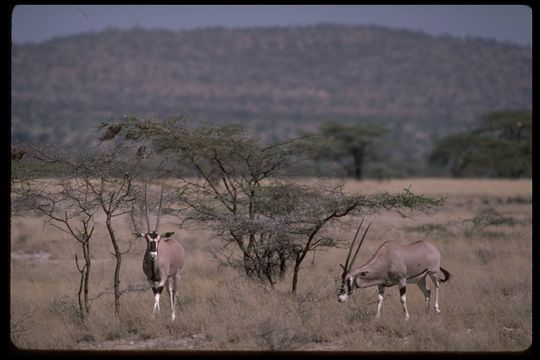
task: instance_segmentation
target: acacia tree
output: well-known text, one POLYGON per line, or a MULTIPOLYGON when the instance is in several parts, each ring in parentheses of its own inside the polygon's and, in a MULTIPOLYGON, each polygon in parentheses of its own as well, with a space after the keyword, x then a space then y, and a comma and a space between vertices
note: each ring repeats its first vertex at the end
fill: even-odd
POLYGON ((322 124, 319 129, 320 135, 325 141, 319 143, 319 149, 316 153, 316 157, 320 159, 331 159, 339 163, 346 170, 348 175, 358 180, 363 179, 364 175, 365 164, 369 161, 378 158, 376 150, 380 150, 380 138, 387 130, 386 128, 375 124, 366 124, 344 125, 338 122, 331 121, 322 124))
POLYGON ((211 126, 192 129, 182 126, 178 119, 170 119, 162 123, 126 118, 119 125, 122 129, 121 134, 127 139, 147 142, 162 156, 161 169, 178 180, 178 192, 181 196, 181 201, 190 208, 189 219, 216 225, 214 228, 229 242, 235 243, 242 252, 244 272, 249 277, 259 277, 264 276, 257 247, 260 242, 259 235, 255 229, 246 230, 236 225, 246 218, 253 222, 256 217, 256 209, 257 195, 264 186, 264 182, 270 178, 276 176, 299 160, 291 155, 298 153, 297 148, 301 145, 299 140, 292 140, 270 145, 263 144, 250 137, 240 127, 228 126, 211 126), (195 174, 196 178, 186 176, 186 174, 195 174))
POLYGON ((434 149, 429 156, 429 163, 433 166, 439 166, 448 168, 452 177, 463 177, 473 161, 473 150, 482 139, 476 134, 465 132, 456 133, 448 135, 437 141, 434 149))
POLYGON ((37 147, 19 147, 18 151, 27 157, 23 164, 21 155, 12 162, 12 169, 15 175, 12 179, 13 208, 16 212, 27 211, 35 211, 49 219, 54 227, 67 234, 78 242, 83 255, 83 264, 79 265, 79 259, 76 252, 74 256, 75 264, 80 274, 79 287, 77 293, 80 315, 83 320, 87 317, 90 310, 89 294, 91 267, 90 242, 95 226, 95 215, 97 211, 97 203, 87 183, 76 177, 71 176, 70 167, 74 165, 73 159, 67 158, 65 154, 54 152, 50 149, 46 151, 37 147), (45 170, 44 164, 54 167, 57 177, 46 181, 33 178, 37 173, 29 170, 31 168, 45 170))
POLYGON ((79 291, 79 298, 82 290, 84 295, 81 308, 85 309, 84 313, 88 314, 89 304, 88 293, 91 263, 90 248, 90 240, 95 224, 95 213, 100 210, 105 214, 105 224, 113 249, 115 260, 115 267, 113 281, 115 314, 119 316, 122 291, 120 286, 122 257, 131 250, 135 239, 131 239, 123 250, 115 232, 113 220, 132 211, 134 202, 140 189, 134 183, 135 178, 141 175, 139 171, 142 158, 136 152, 120 143, 96 153, 76 156, 64 151, 50 147, 46 148, 26 146, 24 152, 26 159, 32 159, 33 161, 12 169, 18 180, 12 183, 19 184, 11 189, 18 195, 13 204, 20 209, 29 208, 38 211, 61 226, 55 226, 67 233, 80 242, 83 253, 84 265, 80 266, 77 257, 75 259, 78 270, 81 274, 81 287, 79 291), (39 177, 52 174, 55 176, 40 180, 39 177))
POLYGON ((125 249, 121 248, 119 239, 116 234, 113 221, 115 218, 132 213, 134 207, 134 203, 142 190, 134 183, 136 178, 141 176, 141 165, 144 158, 140 156, 140 152, 135 151, 124 143, 118 143, 81 161, 77 168, 77 174, 82 177, 94 196, 95 200, 105 215, 105 224, 109 238, 113 247, 113 255, 115 259, 115 267, 113 279, 114 303, 115 313, 118 317, 120 311, 122 290, 121 289, 121 269, 123 256, 131 251, 135 239, 131 238, 125 249))
POLYGON ((532 117, 529 111, 497 111, 482 115, 478 125, 472 130, 447 135, 435 142, 434 147, 428 158, 430 165, 440 168, 444 171, 449 171, 452 177, 475 176, 502 177, 514 178, 532 175, 532 117))
POLYGON ((227 126, 210 126, 190 128, 177 119, 169 119, 163 122, 126 118, 113 125, 117 134, 150 147, 162 157, 161 169, 178 179, 178 192, 180 201, 188 207, 187 219, 207 224, 217 233, 227 246, 233 244, 241 253, 240 266, 247 277, 267 280, 273 287, 276 273, 282 279, 290 262, 294 262, 292 291, 296 292, 300 267, 309 252, 323 246, 335 246, 336 242, 320 234, 325 225, 354 211, 359 214, 382 208, 433 206, 438 204, 432 199, 416 196, 402 197, 398 195, 384 197, 344 194, 341 187, 329 188, 298 185, 285 175, 303 160, 307 138, 297 138, 269 144, 250 136, 239 127, 227 126), (186 173, 196 175, 190 177, 186 173))
POLYGON ((133 244, 132 240, 126 250, 121 250, 118 239, 115 233, 113 225, 113 219, 119 216, 131 213, 132 209, 132 203, 135 199, 133 184, 133 178, 128 172, 121 178, 115 177, 101 176, 96 184, 89 183, 92 192, 105 215, 105 223, 110 240, 114 250, 115 264, 114 278, 113 283, 115 312, 118 316, 120 312, 120 300, 122 292, 120 290, 122 257, 130 251, 133 244))

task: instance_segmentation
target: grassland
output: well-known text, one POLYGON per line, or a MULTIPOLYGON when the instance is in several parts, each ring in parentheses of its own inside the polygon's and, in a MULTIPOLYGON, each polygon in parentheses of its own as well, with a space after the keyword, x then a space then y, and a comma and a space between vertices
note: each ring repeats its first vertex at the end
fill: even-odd
MULTIPOLYGON (((126 292, 122 295, 120 318, 114 317, 112 289, 114 259, 105 228, 101 224, 96 228, 91 250, 93 255, 90 296, 94 297, 89 318, 83 323, 77 315, 76 293, 79 277, 72 255, 77 251, 76 243, 37 216, 13 217, 11 221, 11 280, 10 306, 11 340, 15 346, 24 349, 157 350, 266 350, 370 351, 480 351, 484 352, 523 351, 532 344, 532 181, 483 180, 407 179, 396 181, 346 182, 345 190, 367 192, 398 191, 408 187, 415 193, 447 196, 446 205, 427 213, 411 213, 406 219, 395 213, 381 213, 370 218, 373 224, 356 265, 363 263, 383 241, 392 239, 405 243, 427 238, 438 246, 442 254, 442 265, 455 276, 452 280, 441 285, 440 297, 441 315, 424 314, 422 293, 414 285, 408 292, 409 322, 403 320, 397 288, 388 289, 382 317, 376 321, 376 289, 372 288, 356 293, 348 303, 340 304, 335 300, 340 272, 339 264, 345 256, 346 248, 332 248, 304 262, 297 296, 289 293, 290 279, 285 279, 275 289, 247 280, 234 270, 221 265, 209 252, 220 244, 212 234, 191 228, 176 230, 171 218, 168 227, 176 231, 189 256, 180 282, 176 322, 171 322, 167 298, 163 295, 160 316, 152 318, 152 290, 126 292)), ((121 289, 136 289, 147 285, 142 270, 142 258, 145 245, 141 240, 123 260, 121 289)), ((354 231, 354 224, 342 224, 327 231, 336 238, 348 243, 354 231)), ((124 246, 131 237, 127 224, 124 231, 118 230, 124 246)), ((123 225, 125 220, 117 218, 118 225, 123 225)))

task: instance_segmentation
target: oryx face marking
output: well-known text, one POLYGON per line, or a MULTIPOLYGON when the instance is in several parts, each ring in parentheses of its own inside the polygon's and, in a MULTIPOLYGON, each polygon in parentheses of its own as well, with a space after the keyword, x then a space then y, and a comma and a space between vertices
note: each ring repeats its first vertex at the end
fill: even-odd
POLYGON ((144 235, 147 241, 147 250, 151 259, 153 260, 157 259, 158 253, 158 249, 159 241, 161 240, 161 236, 157 233, 154 231, 155 232, 148 233, 144 235))
POLYGON ((338 302, 343 302, 347 301, 350 295, 356 290, 354 287, 354 280, 352 276, 351 275, 347 275, 342 281, 338 295, 338 302))

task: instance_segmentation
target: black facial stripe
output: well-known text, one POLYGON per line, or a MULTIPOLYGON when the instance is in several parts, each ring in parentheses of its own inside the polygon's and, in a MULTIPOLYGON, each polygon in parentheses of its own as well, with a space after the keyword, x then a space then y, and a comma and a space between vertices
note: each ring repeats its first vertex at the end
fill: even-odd
POLYGON ((150 253, 151 252, 156 252, 157 250, 157 242, 153 241, 150 241, 149 246, 150 253))

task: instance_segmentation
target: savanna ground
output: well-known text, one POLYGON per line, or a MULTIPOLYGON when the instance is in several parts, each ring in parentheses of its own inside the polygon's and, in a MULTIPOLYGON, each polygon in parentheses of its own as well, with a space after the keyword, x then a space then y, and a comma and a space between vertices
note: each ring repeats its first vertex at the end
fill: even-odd
MULTIPOLYGON (((298 295, 290 294, 290 277, 279 283, 275 289, 246 279, 238 272, 222 264, 208 251, 221 246, 211 233, 175 228, 173 219, 164 219, 163 231, 176 230, 176 237, 185 247, 188 257, 179 288, 177 319, 171 323, 168 297, 163 292, 160 317, 152 318, 153 296, 142 271, 142 261, 145 245, 141 239, 123 259, 121 289, 133 289, 122 295, 120 318, 114 316, 112 288, 114 259, 105 228, 99 223, 92 240, 92 265, 90 297, 97 297, 91 304, 90 317, 83 323, 78 318, 76 297, 79 275, 75 267, 73 255, 78 248, 73 241, 38 217, 12 217, 11 222, 11 341, 21 349, 159 350, 236 350, 401 351, 523 351, 532 344, 532 182, 528 180, 481 180, 407 179, 388 181, 348 181, 345 187, 347 191, 376 192, 381 191, 396 192, 408 187, 415 193, 447 197, 446 204, 427 213, 415 212, 404 218, 394 213, 383 213, 369 217, 372 225, 356 264, 361 265, 383 241, 394 240, 405 243, 427 238, 438 246, 442 255, 442 265, 454 275, 450 282, 441 284, 440 299, 441 314, 425 313, 423 297, 416 285, 409 285, 407 302, 411 319, 404 322, 397 286, 387 290, 382 317, 376 321, 376 287, 358 291, 348 302, 341 304, 336 301, 340 269, 357 223, 341 224, 328 229, 327 233, 342 241, 343 246, 310 255, 301 268, 298 295)), ((127 226, 117 231, 125 246, 132 237, 127 226)), ((114 219, 122 225, 124 220, 114 219)))

